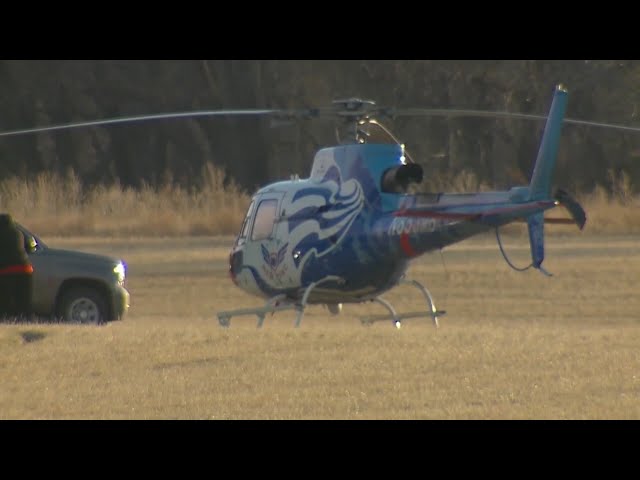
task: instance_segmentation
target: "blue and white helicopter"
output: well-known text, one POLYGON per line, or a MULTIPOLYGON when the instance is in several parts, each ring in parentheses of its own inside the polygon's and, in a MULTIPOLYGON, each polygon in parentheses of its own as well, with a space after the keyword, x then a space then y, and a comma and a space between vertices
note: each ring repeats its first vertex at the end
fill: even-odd
MULTIPOLYGON (((250 293, 267 298, 264 307, 218 312, 220 325, 228 326, 232 316, 255 314, 261 327, 266 313, 289 309, 297 310, 295 325, 299 327, 306 305, 324 303, 332 314, 340 313, 343 304, 375 301, 385 306, 393 323, 398 329, 405 318, 430 317, 435 325, 445 312, 436 309, 431 293, 419 281, 405 279, 411 262, 423 254, 442 248, 481 233, 518 221, 527 221, 533 267, 548 275, 542 265, 544 258, 544 212, 561 205, 567 208, 573 219, 557 219, 576 223, 582 230, 587 217, 582 207, 564 191, 550 191, 567 99, 567 91, 560 85, 555 92, 530 184, 505 191, 467 194, 454 193, 410 194, 407 187, 423 180, 422 166, 409 160, 402 144, 367 144, 364 125, 382 125, 374 118, 382 114, 401 115, 500 115, 500 113, 456 110, 409 110, 389 112, 377 108, 374 103, 355 99, 334 102, 336 109, 333 113, 351 121, 353 137, 348 142, 317 151, 308 180, 296 178, 268 185, 255 193, 230 256, 230 274, 235 285, 250 293), (426 301, 426 312, 399 313, 381 295, 401 283, 410 283, 419 289, 426 301)), ((545 118, 525 115, 516 115, 525 118, 545 118)))
POLYGON ((233 316, 257 315, 259 328, 268 314, 283 310, 297 310, 295 326, 299 326, 307 305, 325 304, 333 315, 340 313, 344 303, 378 302, 389 311, 383 316, 399 328, 404 318, 431 318, 435 326, 445 311, 437 310, 430 292, 419 281, 405 278, 411 262, 425 253, 438 250, 484 232, 495 230, 500 249, 507 263, 518 271, 532 267, 549 276, 544 267, 544 222, 574 223, 582 230, 586 221, 585 210, 564 190, 551 191, 562 124, 569 123, 634 131, 640 128, 570 119, 564 117, 568 95, 565 87, 557 86, 548 116, 504 112, 446 109, 399 109, 378 107, 375 103, 354 98, 335 101, 330 108, 297 110, 269 109, 211 110, 132 116, 0 132, 0 137, 44 131, 161 119, 214 116, 273 116, 279 118, 312 118, 328 116, 341 118, 350 133, 339 145, 319 150, 315 155, 309 179, 294 178, 265 186, 254 194, 240 231, 231 250, 229 270, 233 284, 266 300, 265 306, 217 312, 219 323, 227 328, 233 316), (409 193, 410 186, 422 182, 423 170, 377 118, 402 116, 450 116, 519 118, 546 122, 530 184, 505 191, 475 193, 409 193), (516 268, 505 255, 498 232, 500 227, 516 221, 526 221, 528 228, 532 262, 527 268, 516 268), (399 313, 381 295, 403 282, 416 286, 425 298, 426 310, 419 312, 399 313), (369 126, 380 127, 395 143, 367 144, 369 126), (545 219, 544 212, 559 206, 565 207, 571 218, 545 219))

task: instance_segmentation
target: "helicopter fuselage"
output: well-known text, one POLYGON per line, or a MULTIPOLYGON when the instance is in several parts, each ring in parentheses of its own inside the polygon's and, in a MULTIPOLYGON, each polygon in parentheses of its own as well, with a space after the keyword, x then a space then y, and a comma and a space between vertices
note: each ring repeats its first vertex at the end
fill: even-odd
POLYGON ((269 298, 283 295, 294 300, 300 298, 307 286, 330 276, 339 277, 314 288, 307 303, 351 303, 369 300, 394 287, 408 270, 411 260, 427 252, 442 248, 471 236, 554 206, 552 201, 529 201, 527 187, 518 187, 509 191, 466 194, 407 194, 402 192, 407 177, 416 174, 415 164, 405 164, 403 146, 391 144, 354 144, 323 149, 316 154, 310 178, 278 182, 262 188, 254 195, 242 228, 230 255, 230 273, 234 284, 250 293, 269 298))

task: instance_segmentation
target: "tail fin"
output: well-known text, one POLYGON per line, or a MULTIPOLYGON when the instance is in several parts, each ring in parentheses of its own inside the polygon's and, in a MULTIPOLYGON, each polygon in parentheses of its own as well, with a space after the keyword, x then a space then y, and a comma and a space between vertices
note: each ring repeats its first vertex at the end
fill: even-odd
MULTIPOLYGON (((555 168, 562 124, 563 123, 567 100, 567 91, 562 85, 558 85, 556 89, 545 127, 529 187, 529 200, 545 200, 551 198, 551 182, 555 168)), ((552 275, 541 266, 544 259, 544 213, 540 212, 527 218, 528 229, 532 261, 532 266, 548 276, 552 275)))
POLYGON ((567 91, 562 85, 558 85, 556 89, 544 131, 534 168, 529 188, 529 200, 549 199, 551 194, 551 182, 553 173, 555 169, 561 129, 564 118, 567 100, 567 91))
MULTIPOLYGON (((532 266, 548 276, 551 276, 541 265, 544 259, 544 222, 545 224, 544 212, 540 212, 527 217, 528 230, 531 250, 532 266)), ((567 209, 576 225, 582 230, 586 222, 586 215, 584 210, 579 203, 575 200, 565 191, 558 189, 555 194, 555 199, 558 204, 563 206, 567 209)), ((567 222, 572 222, 568 218, 567 222)))
POLYGON ((544 211, 530 216, 527 220, 529 237, 531 250, 532 264, 531 266, 539 270, 547 276, 552 276, 541 265, 544 259, 544 211))

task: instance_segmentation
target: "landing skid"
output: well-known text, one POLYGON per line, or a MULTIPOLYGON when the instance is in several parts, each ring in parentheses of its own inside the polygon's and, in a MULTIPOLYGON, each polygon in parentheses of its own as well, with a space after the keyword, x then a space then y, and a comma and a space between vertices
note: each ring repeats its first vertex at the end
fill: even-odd
POLYGON ((445 315, 446 311, 436 309, 433 299, 427 288, 415 280, 409 280, 403 279, 398 283, 413 285, 421 291, 427 302, 428 311, 410 312, 398 314, 390 303, 382 297, 376 297, 373 301, 382 304, 389 312, 391 316, 387 315, 376 315, 365 317, 361 319, 362 324, 366 325, 370 325, 378 321, 387 321, 391 319, 396 328, 401 328, 401 320, 412 318, 424 318, 425 315, 431 317, 434 325, 437 329, 439 326, 438 317, 445 315))
POLYGON ((220 325, 224 327, 229 327, 231 318, 235 316, 255 315, 258 317, 257 328, 261 328, 263 324, 265 317, 268 313, 272 314, 278 311, 291 310, 296 310, 297 314, 295 323, 295 327, 299 327, 302 320, 309 296, 313 289, 322 284, 329 281, 344 282, 343 278, 336 276, 328 276, 318 281, 311 283, 305 290, 301 302, 292 302, 287 299, 285 295, 280 295, 273 297, 267 301, 263 307, 241 309, 219 312, 217 315, 220 325))

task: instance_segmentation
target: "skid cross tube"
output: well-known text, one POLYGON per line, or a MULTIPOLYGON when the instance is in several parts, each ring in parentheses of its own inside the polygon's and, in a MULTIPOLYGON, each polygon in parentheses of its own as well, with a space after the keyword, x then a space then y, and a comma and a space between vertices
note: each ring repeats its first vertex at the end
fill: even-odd
MULTIPOLYGON (((400 282, 401 283, 412 285, 419 289, 422 293, 426 300, 428 304, 428 308, 433 321, 435 328, 439 327, 438 316, 442 316, 447 312, 443 311, 438 311, 435 306, 432 296, 427 288, 419 282, 415 280, 408 280, 403 278, 400 282)), ((408 316, 403 318, 409 318, 408 316)))
POLYGON ((312 290, 319 285, 326 282, 331 281, 335 281, 340 283, 344 283, 344 281, 341 277, 335 276, 328 276, 316 282, 312 282, 305 290, 302 300, 301 305, 298 306, 297 311, 298 311, 296 320, 295 325, 296 329, 300 325, 304 311, 306 307, 308 298, 312 290))
MULTIPOLYGON (((385 306, 391 315, 391 319, 396 328, 400 328, 402 319, 417 318, 424 318, 425 314, 431 317, 434 325, 437 329, 439 326, 438 317, 445 315, 445 311, 436 309, 433 299, 428 289, 419 282, 415 280, 407 280, 403 278, 399 283, 412 285, 419 289, 427 302, 428 311, 409 312, 398 314, 390 303, 381 297, 377 297, 372 300, 385 306)), ((360 319, 362 324, 369 325, 377 321, 388 320, 390 319, 389 315, 375 315, 360 319)))

